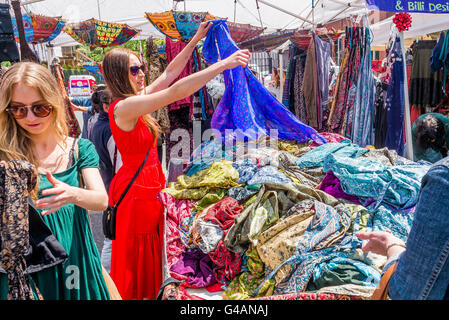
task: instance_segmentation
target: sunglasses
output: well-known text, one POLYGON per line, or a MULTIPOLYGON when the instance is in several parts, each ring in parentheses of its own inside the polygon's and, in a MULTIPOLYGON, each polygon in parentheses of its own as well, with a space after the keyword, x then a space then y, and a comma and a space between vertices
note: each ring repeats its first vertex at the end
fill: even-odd
POLYGON ((140 65, 142 66, 131 66, 130 69, 130 73, 134 76, 136 76, 138 73, 140 69, 144 74, 146 69, 144 65, 140 65))
POLYGON ((39 105, 25 106, 10 106, 6 108, 6 111, 10 113, 15 119, 21 119, 26 118, 28 113, 28 109, 31 109, 31 111, 36 117, 43 118, 49 116, 53 108, 51 105, 37 104, 39 105))

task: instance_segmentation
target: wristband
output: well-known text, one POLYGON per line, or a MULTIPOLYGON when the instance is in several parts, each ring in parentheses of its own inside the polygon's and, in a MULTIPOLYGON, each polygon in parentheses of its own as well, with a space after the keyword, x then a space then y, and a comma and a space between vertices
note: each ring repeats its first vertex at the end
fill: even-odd
POLYGON ((407 247, 403 244, 397 243, 392 243, 394 244, 390 244, 386 249, 387 254, 389 252, 387 251, 391 248, 395 246, 399 246, 404 248, 405 250, 406 248, 407 247))

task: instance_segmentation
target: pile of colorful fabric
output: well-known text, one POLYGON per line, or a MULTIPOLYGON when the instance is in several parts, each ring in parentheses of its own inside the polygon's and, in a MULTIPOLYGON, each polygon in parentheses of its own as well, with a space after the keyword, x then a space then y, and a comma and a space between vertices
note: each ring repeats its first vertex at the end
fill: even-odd
POLYGON ((311 141, 305 143, 261 137, 256 141, 242 142, 226 147, 214 140, 204 143, 194 151, 185 172, 158 195, 164 205, 166 214, 166 275, 179 281, 175 290, 172 285, 163 298, 192 299, 205 298, 194 293, 199 288, 217 294, 223 299, 293 299, 297 300, 338 299, 369 299, 379 282, 386 258, 372 253, 364 253, 361 249, 362 241, 355 236, 357 231, 388 230, 405 241, 410 230, 421 181, 429 168, 429 164, 412 162, 387 149, 363 148, 336 134, 326 133, 322 135, 330 142, 320 146, 311 141))

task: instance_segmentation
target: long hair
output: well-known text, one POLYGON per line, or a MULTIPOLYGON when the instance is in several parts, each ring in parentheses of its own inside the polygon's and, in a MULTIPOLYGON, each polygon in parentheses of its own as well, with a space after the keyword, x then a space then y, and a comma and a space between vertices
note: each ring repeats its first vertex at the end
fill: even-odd
MULTIPOLYGON (((134 96, 138 94, 137 89, 132 83, 129 78, 129 67, 130 69, 129 59, 132 54, 140 60, 139 56, 132 50, 121 48, 114 48, 105 55, 102 65, 104 78, 108 89, 111 93, 113 101, 120 99, 125 99, 128 97, 134 96)), ((148 114, 141 117, 153 135, 153 143, 156 143, 160 127, 154 118, 153 118, 148 114)))
POLYGON ((17 124, 16 120, 5 110, 11 101, 14 85, 21 83, 25 85, 36 89, 44 100, 50 104, 53 108, 50 115, 52 122, 51 126, 54 128, 58 143, 64 144, 68 133, 63 99, 58 89, 57 83, 49 70, 39 64, 32 62, 19 62, 10 67, 1 78, 0 87, 0 160, 10 161, 11 160, 26 160, 37 168, 41 165, 33 150, 33 145, 30 134, 17 124))
POLYGON ((448 154, 448 149, 446 143, 446 129, 444 124, 441 120, 437 118, 432 115, 427 115, 418 122, 416 127, 417 133, 417 148, 424 151, 429 148, 433 148, 434 150, 439 151, 445 158, 448 154))

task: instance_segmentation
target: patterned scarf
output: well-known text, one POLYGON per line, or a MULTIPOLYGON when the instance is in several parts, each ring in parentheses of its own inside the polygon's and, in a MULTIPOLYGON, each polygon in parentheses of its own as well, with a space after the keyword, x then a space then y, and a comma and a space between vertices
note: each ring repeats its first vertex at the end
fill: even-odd
MULTIPOLYGON (((35 186, 37 182, 37 172, 34 166, 25 161, 14 161, 7 161, 6 164, 0 164, 0 226, 1 256, 0 265, 5 270, 8 275, 8 283, 9 287, 8 296, 8 300, 35 300, 28 278, 25 274, 27 267, 25 257, 30 251, 28 209, 28 194, 35 186)), ((38 292, 39 299, 42 298, 38 292)))

